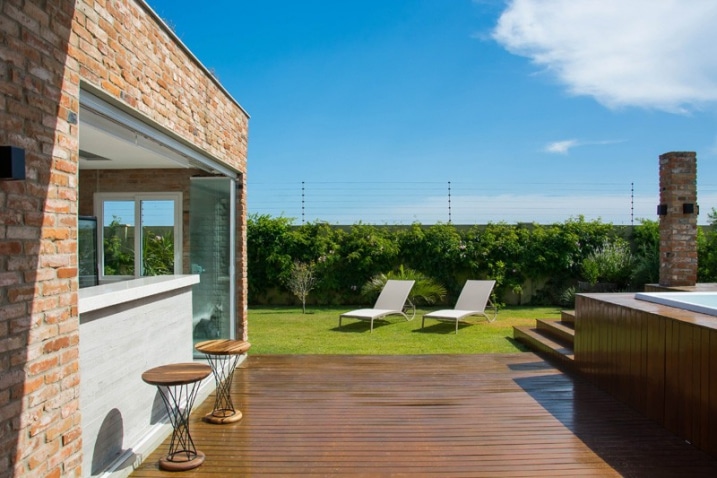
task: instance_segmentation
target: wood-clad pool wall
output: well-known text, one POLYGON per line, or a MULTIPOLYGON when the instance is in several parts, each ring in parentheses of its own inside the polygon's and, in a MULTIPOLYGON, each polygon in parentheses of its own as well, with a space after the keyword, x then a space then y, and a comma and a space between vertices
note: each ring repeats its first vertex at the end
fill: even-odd
POLYGON ((677 309, 634 299, 634 293, 616 294, 579 294, 576 301, 575 363, 580 371, 595 384, 708 453, 717 456, 717 317, 677 309))

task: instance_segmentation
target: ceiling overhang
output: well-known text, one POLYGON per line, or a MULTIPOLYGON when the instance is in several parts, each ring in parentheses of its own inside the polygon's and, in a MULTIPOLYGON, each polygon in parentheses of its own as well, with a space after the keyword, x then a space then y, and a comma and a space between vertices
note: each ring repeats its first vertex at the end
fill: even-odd
POLYGON ((153 125, 136 117, 83 89, 81 95, 79 130, 80 155, 79 166, 80 170, 110 169, 162 169, 195 168, 233 178, 237 178, 237 173, 153 125))

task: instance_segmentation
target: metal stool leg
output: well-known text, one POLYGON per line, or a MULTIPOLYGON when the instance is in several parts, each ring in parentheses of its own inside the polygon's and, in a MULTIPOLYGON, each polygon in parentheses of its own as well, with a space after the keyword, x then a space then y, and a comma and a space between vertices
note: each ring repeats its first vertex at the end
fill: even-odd
POLYGON ((216 384, 216 394, 215 403, 213 411, 205 416, 205 420, 214 423, 229 423, 239 421, 242 417, 241 411, 235 409, 231 396, 231 388, 235 369, 241 357, 240 355, 217 355, 207 354, 206 356, 213 371, 216 384))
POLYGON ((195 468, 202 464, 205 458, 205 454, 197 450, 190 433, 189 422, 191 411, 199 389, 200 381, 189 384, 173 386, 162 386, 158 387, 169 416, 173 429, 168 454, 158 462, 161 469, 172 471, 181 471, 195 468))

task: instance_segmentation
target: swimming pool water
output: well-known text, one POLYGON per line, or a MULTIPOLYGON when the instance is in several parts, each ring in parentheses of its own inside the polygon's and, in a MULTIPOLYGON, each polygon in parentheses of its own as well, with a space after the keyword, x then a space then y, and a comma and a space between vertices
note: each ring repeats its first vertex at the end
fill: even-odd
POLYGON ((636 293, 634 298, 660 304, 710 315, 717 316, 717 292, 652 292, 650 293, 636 293))

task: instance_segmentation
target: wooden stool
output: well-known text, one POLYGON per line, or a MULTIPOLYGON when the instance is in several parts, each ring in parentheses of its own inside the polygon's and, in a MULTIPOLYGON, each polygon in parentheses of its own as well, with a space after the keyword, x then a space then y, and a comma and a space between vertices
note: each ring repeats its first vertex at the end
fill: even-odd
POLYGON ((214 374, 216 385, 216 397, 213 411, 207 414, 204 418, 208 422, 220 424, 237 422, 243 417, 241 411, 235 409, 231 397, 231 388, 234 372, 240 358, 251 346, 249 342, 238 340, 218 339, 200 342, 195 345, 196 350, 205 354, 214 374))
POLYGON ((189 423, 190 414, 202 379, 206 378, 212 371, 209 365, 195 363, 182 363, 161 366, 150 369, 142 374, 142 380, 151 385, 157 386, 164 403, 173 428, 168 454, 159 460, 159 468, 170 471, 182 471, 192 469, 201 465, 206 457, 203 452, 197 450, 190 434, 189 423))

